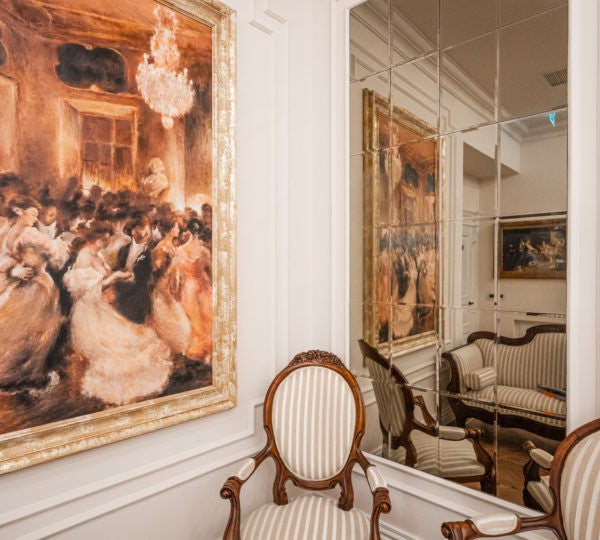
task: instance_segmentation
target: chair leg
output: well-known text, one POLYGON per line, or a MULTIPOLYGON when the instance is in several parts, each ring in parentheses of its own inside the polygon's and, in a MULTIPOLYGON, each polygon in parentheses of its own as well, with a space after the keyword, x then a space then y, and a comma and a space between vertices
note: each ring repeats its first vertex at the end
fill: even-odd
POLYGON ((482 491, 489 494, 496 495, 497 487, 495 474, 491 470, 482 478, 480 482, 480 486, 482 491))

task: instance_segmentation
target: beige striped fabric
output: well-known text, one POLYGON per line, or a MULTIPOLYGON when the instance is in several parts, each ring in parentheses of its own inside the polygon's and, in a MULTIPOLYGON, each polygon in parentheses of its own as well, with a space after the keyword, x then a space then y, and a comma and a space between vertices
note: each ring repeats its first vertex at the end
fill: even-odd
POLYGON ((576 445, 568 455, 561 476, 561 504, 565 531, 569 540, 598 540, 600 536, 600 432, 595 432, 576 445))
POLYGON ((407 453, 405 448, 402 445, 395 449, 391 449, 387 443, 384 443, 382 450, 382 457, 393 461, 397 463, 404 464, 406 463, 406 459, 407 453))
MULTIPOLYGON (((440 439, 417 430, 413 430, 410 437, 417 454, 417 458, 415 466, 418 470, 446 478, 456 478, 483 475, 486 469, 477 459, 472 443, 468 440, 457 441, 440 439)), ((396 449, 391 449, 385 444, 381 455, 385 458, 405 465, 407 452, 403 446, 396 449)))
POLYGON ((540 481, 531 481, 527 483, 527 490, 534 499, 534 500, 538 502, 545 512, 549 513, 552 510, 553 502, 549 486, 549 476, 542 476, 540 481))
POLYGON ((536 389, 539 384, 561 389, 566 388, 566 350, 567 342, 565 333, 555 332, 557 333, 542 333, 535 335, 531 342, 521 345, 494 344, 492 340, 484 339, 477 340, 473 343, 481 349, 484 366, 496 366, 497 384, 532 389, 536 389))
POLYGON ((369 520, 366 515, 355 509, 348 511, 341 510, 334 499, 312 495, 306 495, 298 498, 285 505, 267 504, 252 513, 242 525, 241 530, 241 540, 343 540, 354 539, 367 540, 369 536, 369 520))
MULTIPOLYGON (((455 350, 451 353, 456 362, 459 374, 460 392, 464 393, 467 389, 465 382, 465 375, 476 370, 484 366, 484 358, 478 343, 476 341, 474 344, 470 344, 455 350)), ((486 340, 477 340, 480 341, 488 341, 486 340)))
POLYGON ((254 471, 256 463, 254 458, 248 458, 242 465, 238 471, 235 476, 241 480, 246 481, 254 471))
POLYGON ((479 390, 492 385, 496 383, 496 373, 495 368, 491 366, 486 366, 464 374, 465 386, 470 389, 479 390))
POLYGON ((365 358, 366 364, 371 378, 376 400, 379 410, 380 421, 388 432, 393 436, 399 436, 403 433, 406 420, 406 408, 404 394, 401 386, 392 382, 390 372, 380 364, 366 356, 365 358))
POLYGON ((441 439, 450 440, 461 440, 465 439, 466 435, 466 431, 464 428, 453 426, 448 426, 440 425, 438 429, 438 434, 441 439))
POLYGON ((495 344, 493 340, 489 339, 478 339, 472 343, 480 349, 483 359, 483 366, 494 366, 494 354, 495 344))
POLYGON ((318 366, 306 366, 291 372, 280 384, 275 393, 272 414, 274 436, 276 445, 280 455, 287 468, 299 478, 307 480, 320 480, 330 478, 341 471, 346 462, 350 452, 356 425, 355 401, 351 389, 342 376, 330 369, 318 366))
MULTIPOLYGON (((497 395, 498 412, 529 418, 552 426, 565 427, 565 420, 552 415, 566 415, 566 403, 562 401, 530 389, 501 386, 492 386, 479 390, 473 390, 465 392, 465 397, 478 400, 493 402, 497 395), (529 413, 525 410, 513 410, 502 407, 502 404, 546 414, 529 413)), ((497 409, 493 404, 477 403, 477 407, 493 412, 497 409)), ((474 405, 472 402, 467 404, 474 405)))
POLYGON ((537 464, 546 469, 550 469, 553 460, 553 456, 549 453, 539 448, 535 448, 529 451, 529 455, 537 464))
POLYGON ((471 518, 471 520, 477 529, 482 533, 488 535, 495 535, 508 534, 516 530, 519 524, 519 518, 514 514, 506 512, 497 512, 499 513, 488 514, 471 518))
POLYGON ((452 478, 481 475, 485 473, 485 468, 477 459, 473 445, 470 440, 459 441, 440 439, 417 430, 412 430, 410 437, 411 441, 415 447, 417 454, 416 469, 445 478, 452 478))
POLYGON ((382 488, 386 488, 387 485, 382 475, 375 466, 369 466, 367 470, 366 474, 370 489, 373 493, 377 489, 382 488))

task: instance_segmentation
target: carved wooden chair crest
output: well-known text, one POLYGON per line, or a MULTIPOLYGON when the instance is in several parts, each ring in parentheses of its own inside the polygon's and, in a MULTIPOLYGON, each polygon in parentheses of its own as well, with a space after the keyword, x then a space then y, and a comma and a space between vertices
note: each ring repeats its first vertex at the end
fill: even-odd
POLYGON ((422 396, 415 396, 402 372, 381 355, 378 351, 363 340, 359 340, 359 345, 364 356, 372 380, 380 417, 380 425, 383 436, 383 453, 384 457, 428 473, 462 483, 479 482, 483 491, 494 494, 496 489, 494 461, 479 442, 481 431, 477 429, 448 426, 438 426, 428 410, 422 396), (415 418, 415 408, 421 409, 424 423, 415 418))
POLYGON ((551 462, 549 487, 552 500, 551 510, 546 514, 535 517, 520 517, 511 513, 500 513, 480 516, 463 521, 443 523, 442 532, 446 538, 454 540, 469 540, 479 538, 505 536, 538 529, 551 529, 560 540, 600 539, 600 418, 576 429, 560 444, 551 462))
POLYGON ((302 531, 301 537, 313 540, 379 539, 379 515, 391 511, 388 491, 382 476, 366 459, 359 447, 365 428, 365 412, 361 394, 356 380, 336 356, 322 351, 310 351, 298 355, 277 375, 267 391, 264 407, 264 428, 267 435, 267 443, 263 450, 245 462, 236 475, 229 478, 221 490, 221 497, 230 499, 231 507, 230 517, 224 535, 224 540, 271 540, 296 537, 295 532, 302 531), (240 493, 242 486, 266 458, 273 458, 276 468, 273 490, 274 502, 257 509, 241 524, 240 507, 240 493), (354 497, 351 476, 354 464, 359 464, 365 472, 373 497, 373 505, 370 519, 360 511, 352 509, 354 497), (325 490, 340 485, 341 493, 337 506, 332 498, 309 495, 302 495, 289 502, 285 486, 288 480, 301 488, 311 490, 325 490))

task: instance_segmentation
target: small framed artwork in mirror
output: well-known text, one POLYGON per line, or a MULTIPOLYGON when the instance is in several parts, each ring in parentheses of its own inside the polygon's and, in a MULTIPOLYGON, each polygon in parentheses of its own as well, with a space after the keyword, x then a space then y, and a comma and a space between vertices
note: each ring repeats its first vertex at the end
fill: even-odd
POLYGON ((499 237, 499 278, 525 279, 530 278, 553 279, 566 279, 566 218, 532 221, 510 221, 500 222, 499 237))
POLYGON ((436 214, 437 210, 437 141, 434 128, 399 107, 390 108, 389 100, 366 88, 363 95, 364 197, 364 229, 363 334, 368 343, 380 349, 387 348, 394 354, 413 351, 436 343, 436 312, 438 283, 436 214))

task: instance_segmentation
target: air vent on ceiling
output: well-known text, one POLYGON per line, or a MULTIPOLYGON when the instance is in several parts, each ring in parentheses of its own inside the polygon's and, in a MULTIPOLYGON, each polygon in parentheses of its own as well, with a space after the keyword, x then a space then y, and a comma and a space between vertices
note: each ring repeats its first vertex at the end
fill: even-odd
POLYGON ((544 77, 550 85, 550 86, 554 87, 568 83, 567 82, 567 67, 551 72, 544 74, 544 77))

